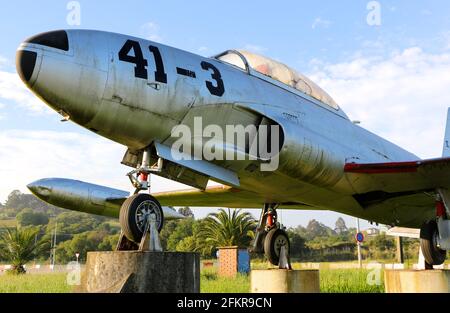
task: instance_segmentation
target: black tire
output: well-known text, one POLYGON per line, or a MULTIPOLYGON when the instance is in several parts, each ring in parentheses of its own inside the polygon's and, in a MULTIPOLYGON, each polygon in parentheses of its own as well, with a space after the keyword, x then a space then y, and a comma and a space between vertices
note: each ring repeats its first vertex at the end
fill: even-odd
POLYGON ((163 226, 164 220, 163 211, 161 205, 155 198, 148 194, 136 194, 126 200, 122 205, 119 218, 123 233, 130 240, 136 243, 140 242, 143 235, 145 224, 141 218, 142 214, 142 210, 147 210, 157 215, 157 222, 158 232, 160 232, 163 226))
POLYGON ((286 251, 289 256, 290 244, 288 236, 284 230, 278 229, 271 229, 267 234, 264 240, 264 252, 266 256, 270 263, 277 266, 279 263, 281 246, 285 246, 287 251, 286 251))
POLYGON ((438 236, 438 230, 436 221, 433 220, 428 222, 424 223, 420 231, 420 245, 426 262, 430 265, 440 265, 444 263, 446 258, 446 251, 439 249, 436 245, 436 236, 438 236))

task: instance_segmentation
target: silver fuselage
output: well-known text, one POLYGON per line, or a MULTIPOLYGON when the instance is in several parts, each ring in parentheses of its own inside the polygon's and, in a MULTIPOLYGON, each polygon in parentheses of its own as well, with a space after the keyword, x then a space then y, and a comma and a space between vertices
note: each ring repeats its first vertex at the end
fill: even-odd
POLYGON ((364 210, 352 196, 356 193, 371 192, 371 186, 357 185, 346 180, 344 173, 344 165, 351 162, 366 163, 418 160, 417 156, 352 123, 343 111, 334 109, 291 88, 278 84, 272 80, 250 71, 246 71, 214 59, 204 57, 154 42, 119 34, 82 30, 67 30, 69 47, 67 51, 27 42, 23 43, 19 49, 37 53, 36 64, 28 84, 29 88, 55 110, 67 116, 74 122, 100 135, 123 145, 136 152, 156 142, 169 146, 175 140, 171 136, 171 130, 178 124, 192 125, 195 116, 202 116, 204 123, 223 125, 232 124, 247 124, 261 117, 270 119, 281 126, 284 134, 284 143, 279 155, 279 168, 274 172, 249 171, 249 161, 218 161, 214 163, 236 173, 239 178, 238 188, 255 192, 263 197, 267 203, 301 203, 307 208, 332 210, 386 224, 392 224, 395 218, 401 224, 410 224, 415 220, 423 220, 423 212, 398 213, 394 216, 386 210, 364 210), (147 78, 136 77, 135 64, 119 60, 119 52, 127 40, 138 42, 147 61, 147 78), (223 95, 219 96, 210 93, 205 82, 212 81, 212 72, 201 67, 203 61, 219 69, 225 88, 223 95), (162 59, 167 81, 163 83, 155 78, 156 64, 154 53, 149 50, 150 46, 158 48, 162 59), (177 73, 177 67, 195 72, 195 78, 177 73))

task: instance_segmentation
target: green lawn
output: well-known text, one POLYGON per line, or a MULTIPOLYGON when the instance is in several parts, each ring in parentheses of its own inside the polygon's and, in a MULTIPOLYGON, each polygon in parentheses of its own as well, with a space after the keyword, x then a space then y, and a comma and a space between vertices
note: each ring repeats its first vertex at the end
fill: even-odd
POLYGON ((72 291, 73 287, 66 284, 66 273, 57 273, 55 274, 30 274, 15 276, 17 275, 0 275, 0 293, 68 293, 72 291))
POLYGON ((250 290, 250 277, 246 275, 239 275, 234 278, 226 278, 218 277, 217 270, 213 268, 214 269, 206 269, 202 270, 201 275, 201 281, 200 283, 201 293, 248 293, 250 290))
POLYGON ((369 270, 349 269, 338 269, 334 270, 320 270, 320 287, 322 293, 384 293, 384 274, 382 270, 378 272, 369 270), (379 284, 374 283, 379 276, 379 284), (368 275, 369 277, 369 284, 368 281, 368 275))
POLYGON ((0 229, 3 228, 12 228, 16 227, 17 222, 16 221, 15 219, 3 219, 5 220, 0 220, 0 229))
MULTIPOLYGON (((0 293, 68 293, 74 290, 72 286, 67 285, 66 280, 66 274, 62 273, 54 274, 28 274, 19 276, 7 275, 0 275, 0 293)), ((326 293, 351 293, 362 292, 367 293, 378 292, 384 292, 384 285, 382 280, 380 285, 372 285, 367 284, 367 280, 368 270, 320 270, 320 278, 321 292, 326 293)), ((246 275, 239 275, 235 278, 218 278, 216 269, 204 269, 201 274, 201 293, 248 293, 250 290, 250 277, 246 275)), ((383 279, 383 273, 381 272, 380 278, 383 279)))

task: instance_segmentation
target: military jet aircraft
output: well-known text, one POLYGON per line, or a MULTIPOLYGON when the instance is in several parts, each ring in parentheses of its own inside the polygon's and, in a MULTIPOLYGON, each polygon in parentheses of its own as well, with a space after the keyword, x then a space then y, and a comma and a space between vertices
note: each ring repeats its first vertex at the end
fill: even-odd
POLYGON ((120 191, 85 183, 60 179, 45 179, 29 184, 30 190, 43 200, 71 209, 109 216, 119 216, 123 233, 130 242, 140 242, 149 215, 155 216, 159 230, 163 225, 164 213, 173 214, 161 206, 262 208, 253 250, 265 253, 272 264, 279 264, 282 247, 289 251, 289 240, 277 217, 277 208, 331 210, 387 225, 420 228, 421 245, 428 265, 442 264, 450 247, 450 164, 449 129, 445 138, 443 158, 424 160, 353 123, 329 95, 309 79, 284 64, 247 51, 230 50, 213 57, 207 58, 151 41, 113 33, 85 30, 59 30, 34 36, 22 42, 17 52, 17 70, 21 78, 32 92, 68 120, 127 148, 122 163, 134 169, 128 175, 136 191, 131 197, 120 191), (149 194, 149 174, 157 175, 194 187, 189 190, 149 194), (216 133, 227 133, 229 125, 234 126, 236 136, 218 139, 216 133), (196 152, 210 151, 215 156, 233 156, 229 157, 200 157, 196 152), (217 182, 222 186, 207 187, 209 180, 217 182))

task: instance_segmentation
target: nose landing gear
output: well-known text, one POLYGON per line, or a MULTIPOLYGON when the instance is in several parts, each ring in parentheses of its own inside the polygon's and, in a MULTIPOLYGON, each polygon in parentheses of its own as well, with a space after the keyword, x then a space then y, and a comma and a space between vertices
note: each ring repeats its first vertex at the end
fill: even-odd
POLYGON ((135 188, 135 192, 133 196, 129 197, 122 205, 120 211, 120 222, 123 236, 131 242, 131 246, 136 246, 132 243, 139 243, 143 237, 148 225, 151 215, 154 220, 155 226, 158 232, 160 232, 164 223, 164 216, 162 207, 158 201, 148 193, 138 193, 141 191, 145 191, 150 192, 150 184, 149 180, 151 172, 156 172, 162 170, 162 159, 159 159, 156 166, 150 167, 150 148, 148 148, 143 151, 142 165, 132 172, 128 173, 128 176, 132 184, 135 188))
POLYGON ((276 204, 265 204, 260 217, 253 246, 252 251, 256 253, 264 253, 271 264, 284 267, 291 268, 289 259, 290 245, 289 239, 287 233, 282 229, 281 225, 277 220, 276 204))

